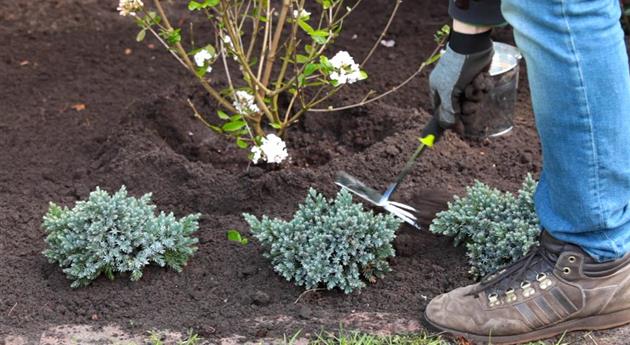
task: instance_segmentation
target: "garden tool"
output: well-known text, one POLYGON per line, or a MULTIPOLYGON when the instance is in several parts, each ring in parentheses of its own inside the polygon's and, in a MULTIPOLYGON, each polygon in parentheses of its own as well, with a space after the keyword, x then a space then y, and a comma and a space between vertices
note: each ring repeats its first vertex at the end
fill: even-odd
POLYGON ((416 209, 408 205, 389 200, 400 184, 411 171, 415 162, 418 158, 427 148, 431 148, 443 134, 444 130, 440 125, 437 116, 434 116, 429 123, 425 126, 419 139, 420 143, 403 168, 396 178, 394 182, 389 185, 384 193, 380 193, 374 189, 366 185, 356 178, 343 171, 338 172, 335 183, 376 206, 382 207, 387 211, 403 220, 405 222, 419 229, 417 224, 416 209))

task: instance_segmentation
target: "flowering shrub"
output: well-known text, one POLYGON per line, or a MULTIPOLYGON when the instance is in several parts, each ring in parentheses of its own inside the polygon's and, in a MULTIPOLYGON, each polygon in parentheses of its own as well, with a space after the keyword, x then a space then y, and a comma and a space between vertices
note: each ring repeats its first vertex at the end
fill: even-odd
POLYGON ((467 194, 464 198, 456 197, 447 210, 439 213, 429 228, 432 232, 454 237, 456 246, 465 242, 471 268, 471 273, 476 277, 484 276, 522 257, 537 241, 540 230, 538 219, 534 209, 533 194, 537 184, 529 174, 517 194, 505 193, 479 182, 467 188, 467 194))
POLYGON ((191 26, 189 39, 182 39, 182 30, 173 26, 159 0, 153 0, 150 7, 139 0, 120 0, 118 8, 121 15, 134 17, 141 30, 136 39, 143 40, 148 32, 154 35, 184 67, 194 75, 211 97, 217 101, 222 109, 216 113, 221 124, 212 124, 190 104, 196 116, 213 130, 234 137, 238 146, 244 149, 252 147, 250 157, 255 162, 280 163, 289 156, 267 154, 261 146, 271 140, 276 147, 285 146, 276 142, 286 135, 286 130, 307 112, 325 112, 363 105, 389 94, 414 78, 429 61, 425 61, 414 75, 395 88, 376 97, 371 90, 358 104, 335 108, 322 105, 346 85, 356 83, 369 77, 362 68, 379 45, 399 7, 401 1, 396 1, 387 25, 362 63, 357 63, 347 51, 339 51, 330 59, 328 49, 340 33, 345 20, 362 1, 332 0, 319 0, 308 3, 304 0, 283 0, 276 2, 257 0, 188 0, 189 11, 209 20, 214 32, 214 39, 210 42, 197 42, 191 26), (228 87, 219 91, 212 84, 215 64, 220 64, 226 75, 228 87), (277 135, 269 139, 268 133, 277 135))
POLYGON ((47 233, 46 243, 49 247, 42 253, 53 263, 58 263, 69 278, 73 280, 71 286, 74 288, 87 285, 102 273, 112 280, 116 272, 130 272, 131 281, 135 281, 141 278, 143 268, 150 263, 155 263, 162 267, 167 266, 179 272, 196 250, 197 239, 189 236, 198 229, 198 214, 190 215, 178 220, 173 215, 162 212, 156 217, 154 213, 155 206, 150 204, 151 194, 146 194, 138 199, 128 196, 124 186, 112 196, 98 188, 91 193, 88 200, 77 202, 73 209, 63 208, 51 203, 43 222, 43 227, 47 233))
POLYGON ((353 203, 351 194, 342 189, 333 201, 329 201, 312 188, 291 221, 272 220, 265 216, 260 220, 249 214, 243 215, 251 228, 254 237, 260 241, 266 251, 264 255, 270 259, 275 271, 289 281, 294 281, 296 285, 309 289, 321 286, 330 289, 339 288, 347 293, 365 286, 363 279, 373 283, 390 269, 387 259, 395 255, 392 242, 400 222, 391 215, 375 215, 370 211, 364 211, 361 205, 353 203))

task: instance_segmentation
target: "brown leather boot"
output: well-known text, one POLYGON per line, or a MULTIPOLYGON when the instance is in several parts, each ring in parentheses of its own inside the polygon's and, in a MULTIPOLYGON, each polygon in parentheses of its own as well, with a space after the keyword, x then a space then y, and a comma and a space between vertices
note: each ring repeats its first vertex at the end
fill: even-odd
POLYGON ((607 329, 630 323, 630 254, 616 261, 597 263, 579 247, 556 240, 545 232, 541 235, 540 245, 532 250, 527 256, 502 270, 483 279, 480 283, 457 289, 432 300, 425 310, 425 320, 437 329, 478 342, 491 342, 495 344, 512 344, 537 340, 559 335, 566 331, 607 329))

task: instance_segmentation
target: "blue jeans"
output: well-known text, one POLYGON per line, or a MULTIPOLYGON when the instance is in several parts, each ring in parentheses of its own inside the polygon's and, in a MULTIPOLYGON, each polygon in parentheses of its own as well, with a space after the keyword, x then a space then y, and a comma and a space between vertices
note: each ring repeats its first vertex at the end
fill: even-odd
POLYGON ((542 225, 555 238, 578 245, 598 261, 613 260, 630 251, 630 75, 622 28, 619 21, 621 13, 618 0, 502 0, 502 11, 505 18, 513 27, 516 42, 526 60, 533 108, 543 153, 543 170, 535 197, 536 209, 542 225))

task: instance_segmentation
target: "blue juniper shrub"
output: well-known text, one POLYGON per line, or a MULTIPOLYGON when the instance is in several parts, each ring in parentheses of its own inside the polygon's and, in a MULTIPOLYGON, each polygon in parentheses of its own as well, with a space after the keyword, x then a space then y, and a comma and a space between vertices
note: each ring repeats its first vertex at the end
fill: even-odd
POLYGON ((539 222, 534 207, 533 196, 537 183, 529 174, 524 181, 521 188, 516 195, 508 192, 502 192, 477 181, 473 186, 467 188, 467 194, 463 197, 455 197, 454 201, 449 204, 448 210, 439 213, 429 228, 431 232, 454 237, 455 245, 465 244, 471 267, 471 273, 477 278, 487 275, 525 255, 530 248, 537 243, 537 239, 540 232, 539 222))
POLYGON ((373 282, 391 270, 387 259, 395 255, 392 243, 396 231, 400 225, 398 219, 388 214, 375 214, 371 211, 365 211, 361 204, 353 203, 351 194, 344 190, 340 191, 334 200, 328 200, 314 189, 310 189, 306 198, 290 221, 272 220, 265 216, 260 220, 249 214, 243 215, 251 228, 254 237, 261 243, 265 250, 264 256, 270 260, 274 270, 287 280, 309 289, 323 287, 330 290, 337 287, 346 293, 365 287, 365 281, 373 282))
POLYGON ((155 216, 155 206, 150 204, 151 194, 146 194, 140 198, 128 197, 124 186, 112 196, 98 188, 90 194, 88 200, 79 202, 71 209, 51 203, 43 222, 43 227, 47 234, 46 241, 48 247, 43 253, 51 263, 57 263, 72 282, 72 288, 85 286, 102 274, 113 280, 116 273, 128 272, 132 281, 140 280, 144 266, 154 263, 162 267, 167 266, 179 272, 196 250, 197 239, 190 236, 198 229, 199 214, 189 215, 177 220, 172 213, 168 214, 161 212, 155 216))

